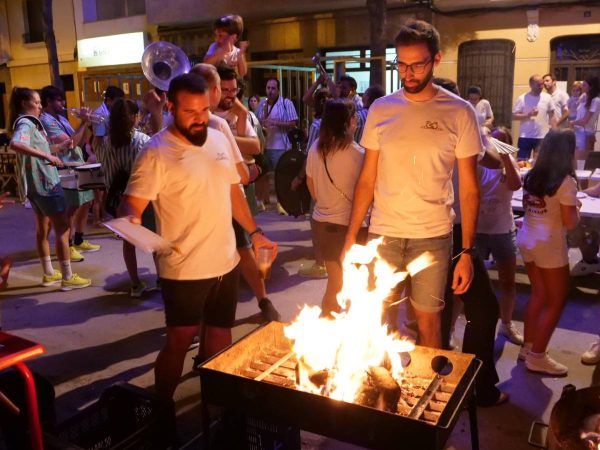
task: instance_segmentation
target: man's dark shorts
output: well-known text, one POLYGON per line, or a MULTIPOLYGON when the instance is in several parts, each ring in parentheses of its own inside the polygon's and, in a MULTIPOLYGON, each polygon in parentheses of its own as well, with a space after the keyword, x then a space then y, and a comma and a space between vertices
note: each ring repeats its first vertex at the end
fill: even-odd
POLYGON ((200 280, 173 280, 161 278, 160 283, 165 306, 166 326, 195 326, 201 323, 210 326, 224 328, 230 328, 234 326, 238 295, 239 270, 237 266, 230 272, 220 277, 200 280))
POLYGON ((533 138, 527 138, 519 137, 517 145, 519 149, 518 152, 518 160, 527 160, 532 157, 532 153, 541 143, 543 139, 533 138))

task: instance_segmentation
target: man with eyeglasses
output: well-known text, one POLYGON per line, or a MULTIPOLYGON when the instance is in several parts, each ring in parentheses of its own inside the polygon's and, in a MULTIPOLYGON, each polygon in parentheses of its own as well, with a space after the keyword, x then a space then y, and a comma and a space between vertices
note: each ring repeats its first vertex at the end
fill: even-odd
POLYGON ((366 151, 363 167, 356 187, 352 214, 346 241, 346 250, 355 243, 357 232, 371 204, 370 236, 384 238, 378 251, 386 261, 400 270, 406 270, 406 264, 425 252, 432 253, 434 264, 408 277, 409 298, 415 310, 420 345, 441 348, 441 313, 450 259, 454 213, 452 209, 453 200, 452 175, 454 166, 457 161, 462 211, 462 237, 463 247, 454 271, 452 287, 456 294, 463 294, 471 284, 473 273, 472 257, 479 202, 479 190, 476 173, 477 157, 483 149, 474 109, 464 100, 432 83, 434 68, 440 63, 439 34, 433 26, 425 22, 415 20, 403 25, 395 40, 397 55, 396 63, 403 86, 401 90, 378 99, 371 105, 361 142, 366 151))

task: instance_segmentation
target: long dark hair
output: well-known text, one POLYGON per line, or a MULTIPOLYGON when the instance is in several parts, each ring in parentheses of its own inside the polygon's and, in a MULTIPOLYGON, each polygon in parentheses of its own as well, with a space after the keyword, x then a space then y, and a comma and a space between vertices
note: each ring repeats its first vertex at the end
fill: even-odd
POLYGON ((136 102, 128 99, 118 98, 114 102, 110 110, 110 120, 109 133, 111 145, 116 148, 122 147, 130 144, 132 135, 135 118, 135 115, 139 112, 139 108, 136 102))
POLYGON ((13 125, 22 111, 22 102, 30 100, 36 91, 32 89, 24 87, 14 87, 12 91, 11 96, 9 102, 9 119, 11 124, 13 125))
POLYGON ((329 154, 352 143, 353 137, 349 131, 350 122, 356 111, 355 105, 352 101, 345 99, 334 99, 326 102, 325 105, 319 132, 319 139, 317 149, 324 160, 329 154))
POLYGON ((576 178, 575 172, 573 166, 573 159, 575 151, 575 136, 573 131, 569 129, 554 129, 549 131, 542 142, 538 156, 534 166, 526 176, 524 182, 524 189, 528 192, 538 197, 553 196, 560 186, 567 175, 570 175, 576 178))
POLYGON ((592 100, 600 95, 600 77, 596 76, 588 76, 585 80, 589 87, 586 100, 586 108, 589 110, 592 100))

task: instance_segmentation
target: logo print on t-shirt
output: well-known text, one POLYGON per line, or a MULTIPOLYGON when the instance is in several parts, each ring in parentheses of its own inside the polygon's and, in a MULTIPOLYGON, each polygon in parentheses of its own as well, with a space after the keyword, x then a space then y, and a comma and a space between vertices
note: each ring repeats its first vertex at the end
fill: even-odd
POLYGON ((424 125, 420 128, 425 129, 427 129, 439 131, 442 131, 437 121, 426 121, 424 125))
POLYGON ((544 199, 530 194, 526 192, 523 197, 523 207, 529 211, 534 214, 544 214, 547 212, 546 207, 547 206, 544 199))
POLYGON ((217 161, 228 160, 228 159, 225 153, 221 152, 218 152, 215 160, 217 161))

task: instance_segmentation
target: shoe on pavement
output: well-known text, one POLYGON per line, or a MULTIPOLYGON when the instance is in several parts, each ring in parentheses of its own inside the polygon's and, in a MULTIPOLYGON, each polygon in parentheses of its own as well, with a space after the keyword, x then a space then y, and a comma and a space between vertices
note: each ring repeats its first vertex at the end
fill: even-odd
POLYGON ((61 284, 62 278, 62 273, 58 270, 55 269, 53 274, 51 275, 44 274, 43 277, 42 282, 42 286, 43 286, 47 287, 56 285, 61 284))
POLYGON ((327 272, 325 266, 318 265, 315 261, 311 266, 306 266, 302 265, 298 271, 298 275, 303 277, 314 278, 327 278, 327 272))
POLYGON ((591 274, 600 271, 600 262, 590 263, 581 260, 573 266, 570 272, 570 276, 583 276, 591 274))
POLYGON ((70 251, 70 261, 73 262, 80 262, 84 260, 84 258, 74 246, 71 246, 69 247, 70 251))
POLYGON ((553 376, 566 376, 568 372, 568 367, 551 358, 546 351, 540 354, 529 351, 525 360, 525 365, 528 370, 534 372, 541 373, 553 376))
POLYGON ((524 341, 524 337, 523 336, 512 322, 507 323, 509 324, 503 323, 500 324, 499 333, 512 343, 516 345, 523 345, 524 341))
POLYGON ((78 275, 74 273, 71 278, 67 280, 63 279, 61 283, 61 291, 69 291, 75 289, 79 289, 87 287, 91 285, 91 279, 82 278, 78 275))
POLYGON ((271 301, 267 298, 262 298, 258 303, 259 307, 261 311, 261 314, 264 320, 269 322, 272 321, 280 321, 281 317, 279 313, 275 308, 271 301))
POLYGON ((88 240, 83 240, 82 244, 72 246, 79 252, 96 252, 100 250, 101 246, 99 245, 90 243, 88 240))
POLYGON ((581 358, 581 362, 584 364, 594 365, 600 363, 600 337, 594 342, 593 342, 588 350, 582 354, 581 358))
POLYGON ((283 216, 287 216, 289 215, 288 213, 278 201, 276 208, 278 213, 278 214, 283 216))
POLYGON ((141 297, 143 292, 147 289, 147 285, 144 281, 140 281, 137 285, 132 285, 130 289, 130 297, 133 298, 139 298, 141 297))
POLYGON ((524 343, 521 347, 519 351, 518 358, 519 361, 525 361, 527 356, 531 350, 532 344, 530 343, 524 343))

